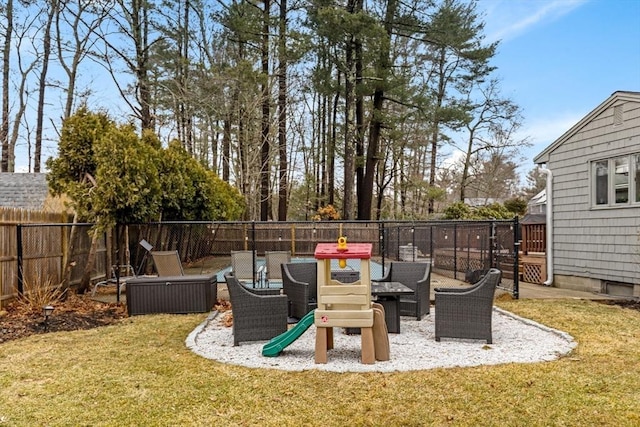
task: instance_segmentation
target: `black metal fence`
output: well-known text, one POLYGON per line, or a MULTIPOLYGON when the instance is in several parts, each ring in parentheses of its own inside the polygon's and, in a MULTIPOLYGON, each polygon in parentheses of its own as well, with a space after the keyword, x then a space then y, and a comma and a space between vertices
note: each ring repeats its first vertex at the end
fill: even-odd
MULTIPOLYGON (((103 279, 110 274, 110 266, 129 264, 141 273, 150 268, 146 249, 139 244, 144 239, 156 250, 177 250, 184 264, 203 262, 211 258, 229 257, 232 250, 254 250, 261 257, 266 251, 287 250, 295 257, 312 257, 318 242, 335 242, 341 235, 347 237, 348 242, 372 242, 374 259, 384 265, 393 260, 431 262, 433 275, 438 277, 439 287, 455 281, 473 281, 478 275, 492 267, 500 268, 503 272, 501 287, 518 298, 518 219, 511 220, 463 221, 340 221, 294 222, 169 222, 122 225, 117 226, 112 235, 99 236, 96 242, 96 256, 90 274, 92 281, 103 279)), ((30 224, 17 226, 17 242, 13 285, 1 284, 3 296, 16 291, 22 292, 24 280, 49 278, 52 283, 60 283, 67 272, 72 283, 80 281, 87 264, 91 246, 90 230, 91 224, 30 224)), ((4 273, 0 278, 4 281, 13 277, 4 273)))
MULTIPOLYGON (((467 221, 394 222, 390 221, 254 222, 167 222, 127 226, 128 234, 128 251, 132 265, 143 266, 146 250, 139 245, 140 240, 146 240, 157 250, 177 250, 185 264, 196 263, 208 257, 228 257, 233 250, 253 250, 261 257, 266 251, 287 250, 295 257, 313 257, 317 242, 336 242, 339 236, 345 236, 349 242, 373 242, 373 257, 384 265, 393 260, 432 262, 432 272, 439 276, 440 284, 445 286, 455 281, 474 281, 478 275, 492 267, 500 268, 503 272, 502 288, 518 297, 518 219, 511 220, 467 221)), ((121 225, 119 235, 125 235, 121 225)))

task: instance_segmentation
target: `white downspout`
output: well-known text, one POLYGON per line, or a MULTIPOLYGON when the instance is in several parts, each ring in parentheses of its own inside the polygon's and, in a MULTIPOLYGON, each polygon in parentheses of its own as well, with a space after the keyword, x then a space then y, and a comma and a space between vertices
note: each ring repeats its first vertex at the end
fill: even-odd
POLYGON ((552 191, 553 185, 553 174, 548 168, 541 169, 539 170, 547 176, 546 181, 546 249, 547 279, 543 284, 550 287, 553 283, 554 274, 553 265, 553 203, 552 205, 553 197, 552 191))

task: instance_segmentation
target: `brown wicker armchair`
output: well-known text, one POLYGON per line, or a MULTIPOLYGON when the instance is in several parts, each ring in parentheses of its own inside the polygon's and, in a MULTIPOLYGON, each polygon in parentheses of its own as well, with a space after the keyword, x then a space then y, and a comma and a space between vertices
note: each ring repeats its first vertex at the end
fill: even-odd
POLYGON ((283 289, 284 294, 288 297, 290 307, 289 316, 300 319, 310 311, 317 308, 317 264, 314 262, 303 262, 301 263, 287 263, 281 264, 282 273, 283 289))
POLYGON ((417 320, 421 320, 424 315, 429 314, 430 308, 430 280, 431 264, 427 262, 391 262, 388 271, 384 277, 374 281, 379 282, 399 282, 414 290, 414 294, 404 295, 400 297, 400 314, 404 316, 414 316, 417 320))
POLYGON ((438 342, 442 337, 451 338, 486 340, 488 344, 492 344, 492 315, 493 301, 496 287, 500 282, 502 274, 500 270, 493 268, 475 284, 469 287, 461 288, 435 288, 435 338, 438 342))
POLYGON ((233 326, 234 346, 238 346, 240 342, 251 341, 269 340, 287 330, 287 297, 283 295, 268 295, 263 292, 245 287, 232 273, 224 274, 230 296, 233 318, 233 326))

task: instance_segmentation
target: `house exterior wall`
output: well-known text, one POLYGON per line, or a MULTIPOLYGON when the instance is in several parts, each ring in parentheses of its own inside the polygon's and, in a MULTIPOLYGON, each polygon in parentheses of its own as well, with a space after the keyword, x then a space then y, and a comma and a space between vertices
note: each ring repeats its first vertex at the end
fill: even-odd
POLYGON ((553 240, 554 282, 556 286, 569 287, 590 291, 619 293, 640 296, 640 203, 611 207, 592 207, 591 167, 591 161, 640 152, 640 95, 637 101, 625 100, 624 105, 624 123, 614 126, 614 106, 623 102, 612 103, 600 111, 567 139, 548 153, 547 166, 553 173, 553 225, 553 240), (635 285, 629 288, 612 285, 608 290, 604 281, 635 285))

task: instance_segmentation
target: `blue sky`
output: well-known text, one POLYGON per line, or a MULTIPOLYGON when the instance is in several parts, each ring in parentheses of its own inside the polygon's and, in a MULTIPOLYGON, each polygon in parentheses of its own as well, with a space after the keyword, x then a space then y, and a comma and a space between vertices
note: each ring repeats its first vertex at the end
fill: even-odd
POLYGON ((480 0, 478 10, 484 11, 486 24, 485 31, 488 41, 502 40, 493 64, 498 67, 497 73, 502 81, 503 94, 522 107, 525 121, 522 131, 522 136, 529 136, 533 147, 522 150, 525 157, 519 171, 524 174, 534 167, 533 158, 617 90, 640 91, 640 0, 480 0))

